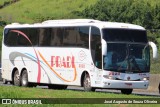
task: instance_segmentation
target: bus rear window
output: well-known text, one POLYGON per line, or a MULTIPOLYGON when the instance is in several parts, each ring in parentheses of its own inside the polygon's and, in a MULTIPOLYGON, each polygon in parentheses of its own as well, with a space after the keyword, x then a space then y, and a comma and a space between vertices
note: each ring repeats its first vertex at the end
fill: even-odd
POLYGON ((105 29, 102 30, 103 34, 103 38, 105 41, 112 42, 136 42, 145 43, 149 42, 147 40, 146 31, 144 30, 128 29, 107 29, 109 28, 105 29))

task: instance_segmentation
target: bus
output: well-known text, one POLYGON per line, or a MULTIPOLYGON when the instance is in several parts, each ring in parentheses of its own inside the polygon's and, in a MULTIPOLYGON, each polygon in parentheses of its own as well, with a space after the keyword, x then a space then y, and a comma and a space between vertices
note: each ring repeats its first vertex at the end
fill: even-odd
POLYGON ((84 87, 84 91, 95 91, 95 89, 114 89, 121 90, 121 93, 126 94, 131 94, 134 89, 147 89, 149 83, 150 61, 150 47, 152 47, 153 53, 153 58, 157 58, 157 49, 156 45, 152 42, 148 42, 147 37, 146 30, 142 27, 138 25, 129 24, 125 23, 111 22, 102 21, 91 19, 64 19, 62 20, 48 20, 41 23, 28 24, 24 24, 14 23, 7 25, 4 28, 2 46, 2 73, 3 83, 5 84, 9 82, 17 86, 26 86, 46 85, 52 89, 65 89, 69 86, 79 86, 84 87))

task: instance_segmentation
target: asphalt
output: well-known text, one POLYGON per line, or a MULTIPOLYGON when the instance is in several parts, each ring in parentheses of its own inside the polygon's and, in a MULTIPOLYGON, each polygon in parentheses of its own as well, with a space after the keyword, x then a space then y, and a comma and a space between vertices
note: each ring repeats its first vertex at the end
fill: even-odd
MULTIPOLYGON (((146 96, 156 97, 160 97, 160 95, 158 91, 153 91, 153 92, 149 90, 135 89, 134 89, 132 93, 133 95, 146 96)), ((120 90, 116 90, 102 89, 96 89, 96 92, 111 93, 117 94, 121 94, 120 90)), ((72 86, 68 86, 67 89, 68 90, 80 91, 84 91, 83 87, 72 86)), ((6 84, 3 84, 1 80, 0 82, 0 86, 12 86, 12 84, 8 84, 10 83, 6 84)), ((37 86, 37 88, 49 89, 48 88, 48 86, 37 86)))

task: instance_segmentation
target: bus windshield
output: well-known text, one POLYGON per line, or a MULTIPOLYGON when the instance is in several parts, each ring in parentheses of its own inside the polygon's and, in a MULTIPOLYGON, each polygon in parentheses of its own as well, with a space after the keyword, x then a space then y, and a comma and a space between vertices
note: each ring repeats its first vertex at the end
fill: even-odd
POLYGON ((105 39, 107 43, 107 54, 103 56, 104 58, 103 65, 105 70, 113 71, 118 72, 125 72, 136 73, 149 72, 150 68, 150 56, 149 47, 147 43, 147 39, 146 36, 145 31, 136 31, 134 32, 133 30, 124 30, 120 31, 119 28, 117 32, 115 29, 112 33, 109 29, 104 29, 103 32, 103 39, 105 39), (126 31, 126 33, 124 32, 126 31), (137 38, 138 37, 140 38, 137 38))
POLYGON ((141 43, 145 43, 149 42, 147 40, 146 31, 144 30, 126 29, 115 29, 111 28, 113 29, 104 29, 102 30, 103 34, 103 38, 105 41, 112 42, 110 41, 115 42, 130 42, 134 43, 132 42, 136 43, 135 42, 141 43))

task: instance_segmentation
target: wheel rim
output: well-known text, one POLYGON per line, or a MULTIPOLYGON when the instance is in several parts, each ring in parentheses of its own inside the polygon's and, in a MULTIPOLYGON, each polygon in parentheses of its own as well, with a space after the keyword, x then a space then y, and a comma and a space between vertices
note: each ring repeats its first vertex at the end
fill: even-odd
POLYGON ((4 79, 2 79, 4 84, 6 84, 6 80, 4 79))
POLYGON ((19 85, 19 76, 18 71, 16 71, 14 77, 14 83, 15 85, 19 85))
POLYGON ((27 83, 27 74, 24 74, 22 77, 22 85, 26 85, 27 83))
POLYGON ((91 87, 91 82, 89 77, 86 77, 85 81, 84 82, 84 88, 87 89, 91 87))

